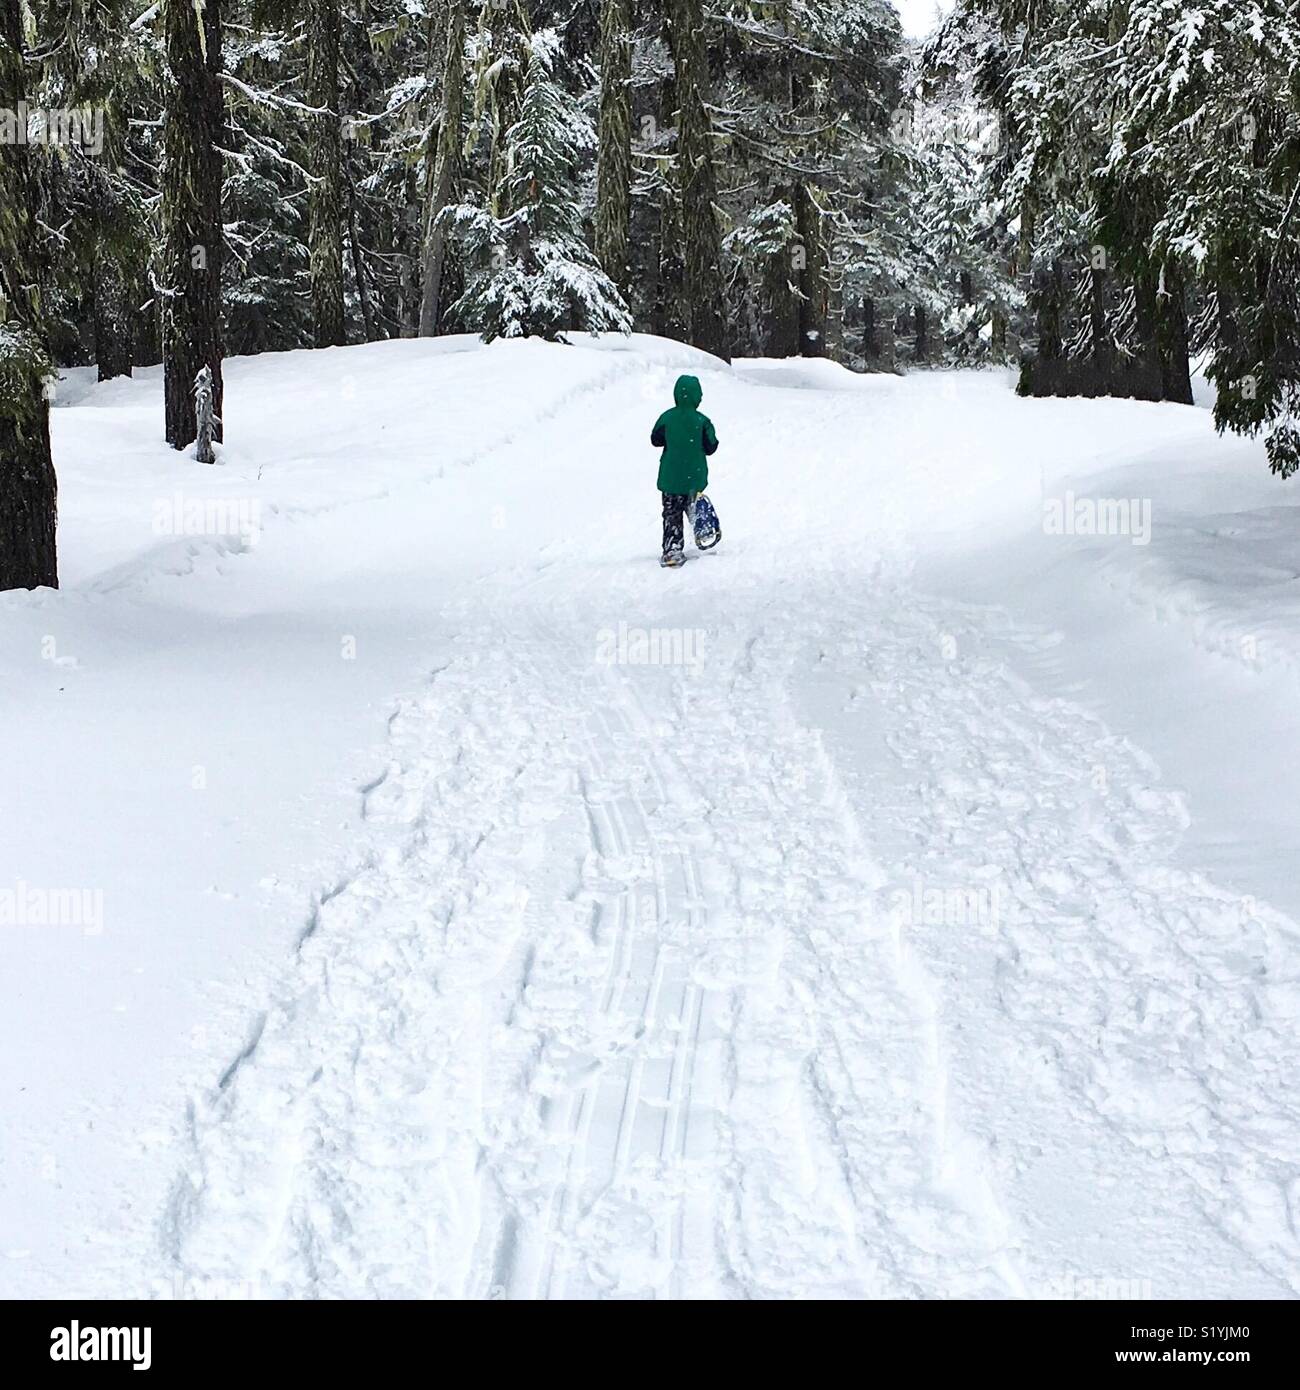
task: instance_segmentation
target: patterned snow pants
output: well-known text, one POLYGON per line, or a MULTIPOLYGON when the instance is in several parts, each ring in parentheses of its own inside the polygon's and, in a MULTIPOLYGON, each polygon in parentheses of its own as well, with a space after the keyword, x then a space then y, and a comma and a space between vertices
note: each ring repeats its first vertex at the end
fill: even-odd
POLYGON ((681 554, 684 550, 684 515, 693 504, 696 494, 679 494, 661 493, 662 501, 663 535, 663 555, 674 553, 681 554))

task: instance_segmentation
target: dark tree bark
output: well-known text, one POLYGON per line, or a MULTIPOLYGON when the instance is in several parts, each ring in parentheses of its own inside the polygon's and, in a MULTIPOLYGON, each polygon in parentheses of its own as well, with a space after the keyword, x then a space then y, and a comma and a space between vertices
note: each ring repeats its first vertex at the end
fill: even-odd
POLYGON ((670 189, 664 189, 659 202, 655 254, 653 261, 655 275, 651 305, 650 331, 657 336, 686 339, 689 329, 682 309, 684 275, 681 252, 681 240, 679 211, 670 189))
POLYGON ((794 198, 797 230, 803 253, 799 282, 800 290, 798 344, 799 355, 807 357, 825 356, 827 351, 827 327, 829 300, 828 266, 820 213, 806 185, 802 181, 795 186, 794 198))
MULTIPOLYGON (((829 260, 820 212, 806 178, 796 178, 790 192, 799 252, 794 279, 797 286, 797 354, 803 356, 824 356, 828 353, 827 334, 829 315, 829 260)), ((809 101, 816 89, 806 81, 806 62, 793 52, 786 60, 786 78, 790 110, 807 116, 820 115, 815 98, 809 101)))
POLYGON ((306 99, 310 106, 324 109, 323 113, 309 117, 308 162, 313 181, 310 188, 308 237, 313 334, 316 347, 343 345, 346 341, 343 264, 343 217, 342 129, 339 108, 339 62, 341 25, 339 0, 306 0, 306 99))
POLYGON ((404 254, 398 257, 399 270, 398 275, 398 332, 400 337, 407 338, 418 336, 419 309, 420 296, 414 282, 414 257, 404 254))
POLYGON ((377 337, 366 270, 359 241, 355 186, 349 163, 347 180, 349 223, 349 240, 354 278, 356 283, 366 343, 376 341, 377 337))
POLYGON ((1090 271, 1090 300, 1089 304, 1092 365, 1097 394, 1107 394, 1117 388, 1116 351, 1109 324, 1109 275, 1107 270, 1094 266, 1090 271))
MULTIPOLYGON (((763 355, 775 358, 798 356, 801 349, 800 330, 802 311, 797 285, 802 281, 803 272, 799 263, 806 254, 805 249, 797 240, 792 240, 784 249, 768 258, 764 269, 763 294, 766 310, 762 317, 760 342, 763 355)), ((793 188, 786 188, 785 196, 792 206, 796 203, 793 188)))
POLYGON ((995 360, 1002 361, 1006 359, 1008 352, 1008 323, 1006 315, 999 311, 995 310, 992 315, 991 342, 991 351, 995 360))
POLYGON ((1189 348, 1184 281, 1176 265, 1169 261, 1165 267, 1162 287, 1157 291, 1156 312, 1156 336, 1161 362, 1162 399, 1189 405, 1194 404, 1190 373, 1189 348))
POLYGON ((1133 393, 1136 398, 1154 401, 1163 399, 1165 370, 1159 343, 1159 308, 1156 276, 1149 269, 1137 275, 1134 284, 1135 332, 1138 348, 1131 373, 1133 380, 1133 393))
POLYGON ((596 252, 603 270, 621 291, 627 291, 629 277, 630 194, 632 171, 631 146, 632 99, 631 88, 631 0, 603 0, 601 11, 600 45, 601 79, 596 215, 596 252))
POLYGON ((465 0, 450 0, 442 80, 442 98, 433 178, 425 209, 422 287, 419 326, 419 336, 435 336, 441 331, 446 310, 447 230, 439 221, 440 214, 458 198, 460 185, 465 76, 464 66, 465 20, 465 0))
POLYGON ((709 79, 701 0, 669 0, 667 10, 668 32, 675 62, 678 135, 676 161, 680 186, 685 298, 691 344, 729 361, 729 350, 721 271, 721 232, 716 209, 717 185, 712 146, 712 128, 707 109, 709 79))
POLYGON ((865 297, 862 304, 863 326, 863 356, 867 363, 875 362, 880 357, 880 348, 877 335, 876 322, 876 307, 874 297, 865 297))
MULTIPOLYGON (((171 79, 167 86, 162 187, 164 292, 163 327, 165 438, 174 449, 185 449, 196 437, 194 386, 198 370, 206 364, 212 372, 214 409, 219 421, 223 411, 221 295, 222 225, 222 168, 220 151, 224 113, 221 80, 222 69, 220 0, 205 0, 200 19, 191 0, 164 0, 166 54, 171 79)), ((218 422, 215 438, 223 436, 218 422)))
POLYGON ((917 362, 929 362, 928 314, 923 306, 918 305, 914 308, 915 344, 914 357, 917 362))
MULTIPOLYGON (((39 260, 30 208, 33 200, 27 149, 24 144, 1 142, 0 147, 0 590, 58 586, 56 549, 57 485, 50 452, 47 402, 42 380, 49 367, 39 315, 39 260)), ((20 0, 0 0, 0 104, 12 111, 20 109, 25 95, 20 0)))
POLYGON ((126 279, 120 262, 111 250, 101 242, 97 249, 93 283, 95 348, 98 380, 102 382, 120 376, 132 376, 133 348, 133 331, 126 279))
POLYGON ((1038 332, 1038 358, 1049 361, 1055 361, 1063 357, 1065 350, 1063 324, 1066 296, 1066 284, 1063 265, 1060 260, 1054 260, 1039 276, 1035 291, 1038 332))

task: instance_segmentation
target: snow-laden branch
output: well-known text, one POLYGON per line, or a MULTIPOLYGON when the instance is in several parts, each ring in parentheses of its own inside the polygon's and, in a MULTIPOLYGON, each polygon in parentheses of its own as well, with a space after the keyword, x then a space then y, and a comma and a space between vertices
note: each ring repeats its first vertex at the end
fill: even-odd
POLYGON ((297 111, 303 114, 315 116, 328 116, 333 114, 328 107, 314 107, 294 99, 280 96, 274 93, 260 91, 247 85, 228 72, 223 72, 220 77, 228 85, 238 91, 255 104, 297 111))

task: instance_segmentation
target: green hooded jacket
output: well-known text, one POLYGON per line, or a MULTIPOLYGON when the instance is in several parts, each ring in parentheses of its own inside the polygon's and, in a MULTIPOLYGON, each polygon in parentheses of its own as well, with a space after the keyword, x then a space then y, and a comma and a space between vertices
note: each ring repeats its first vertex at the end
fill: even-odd
POLYGON ((657 485, 660 492, 674 494, 692 494, 704 491, 708 484, 707 456, 717 451, 718 440, 713 423, 697 409, 702 397, 702 389, 696 376, 684 375, 678 378, 674 388, 675 406, 662 414, 657 421, 651 435, 652 444, 662 449, 657 485))

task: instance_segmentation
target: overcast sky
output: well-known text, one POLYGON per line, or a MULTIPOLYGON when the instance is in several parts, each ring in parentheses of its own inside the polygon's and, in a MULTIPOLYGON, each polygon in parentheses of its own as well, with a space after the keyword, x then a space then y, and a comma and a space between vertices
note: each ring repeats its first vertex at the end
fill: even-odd
POLYGON ((937 13, 948 11, 951 6, 951 0, 893 0, 901 17, 904 30, 908 35, 918 37, 926 35, 933 28, 937 13))

